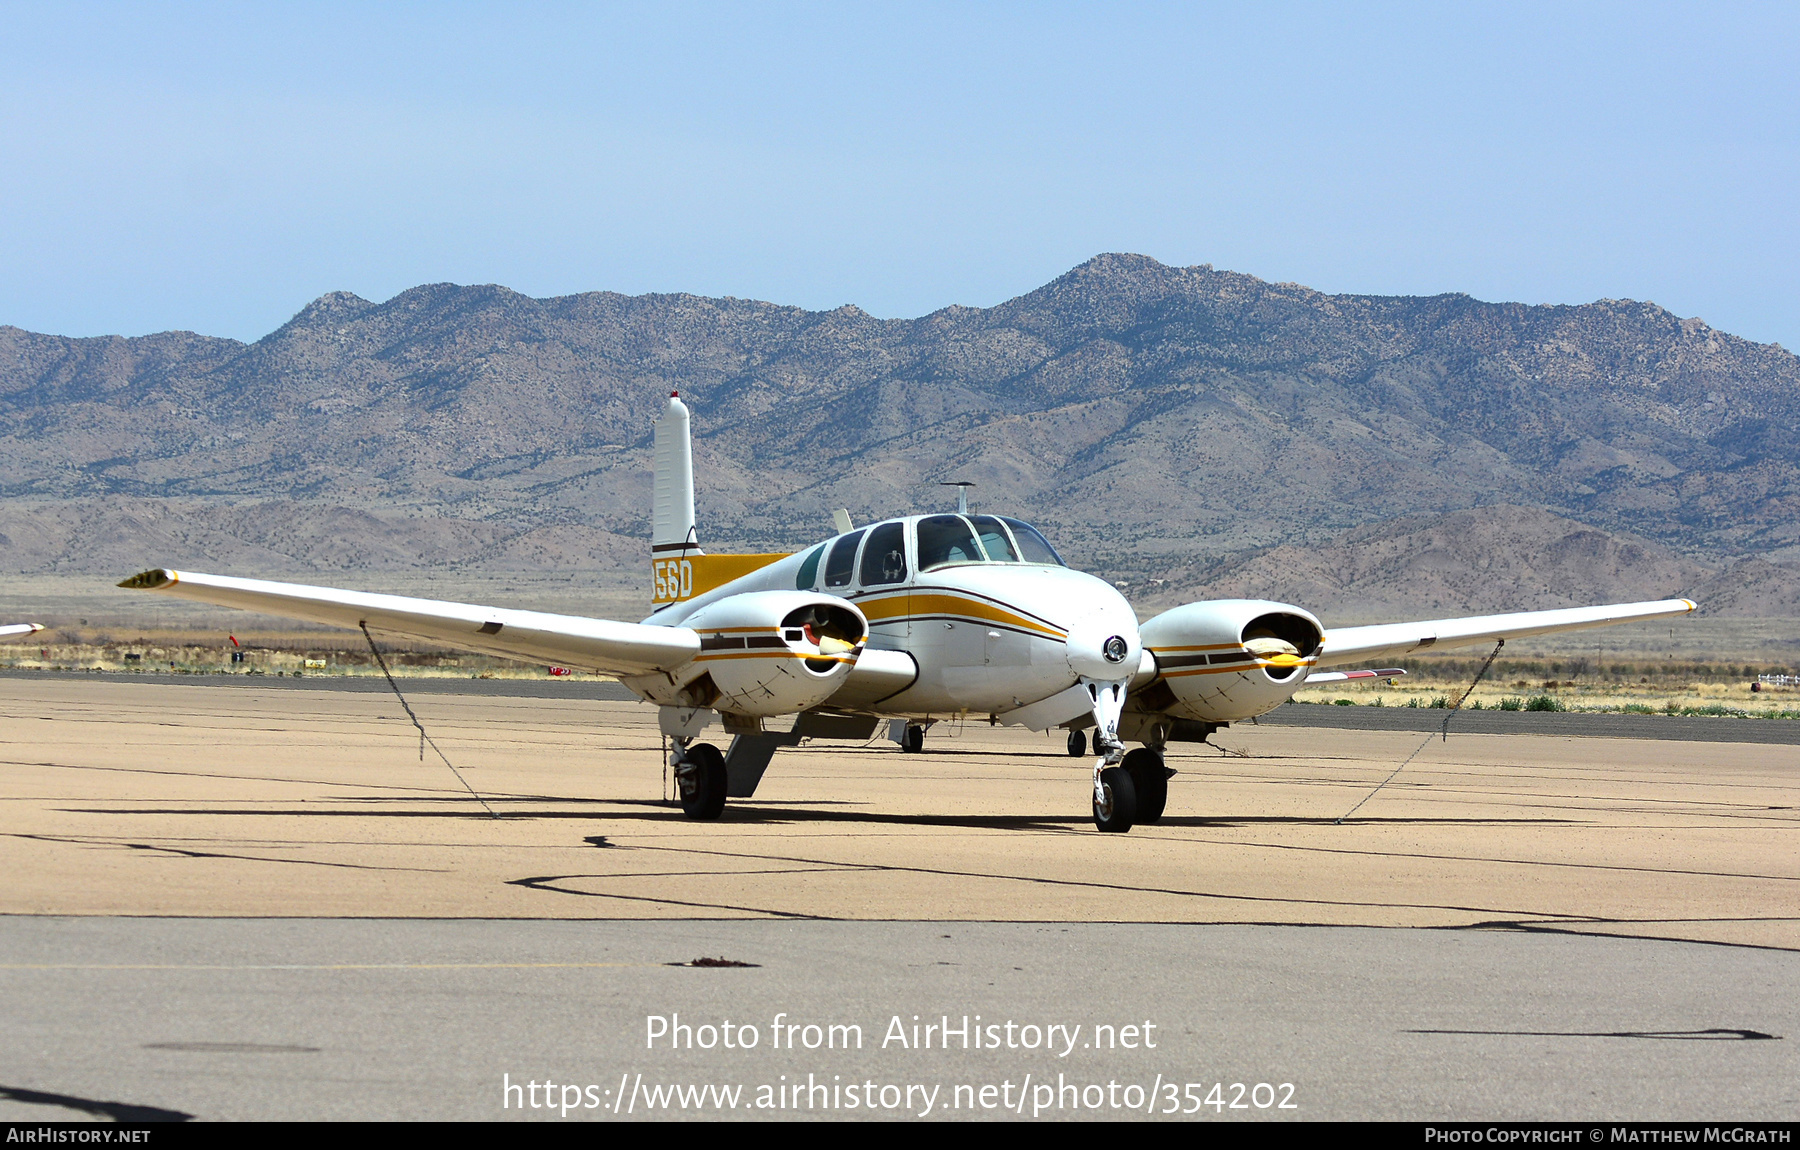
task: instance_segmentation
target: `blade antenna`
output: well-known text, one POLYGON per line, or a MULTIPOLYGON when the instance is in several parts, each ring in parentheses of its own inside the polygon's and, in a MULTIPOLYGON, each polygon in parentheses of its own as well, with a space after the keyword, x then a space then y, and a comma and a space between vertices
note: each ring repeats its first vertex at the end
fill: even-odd
MULTIPOLYGON (((1440 731, 1441 741, 1447 741, 1448 726, 1461 705, 1485 676, 1503 647, 1505 639, 1497 640, 1496 645, 1479 670, 1468 688, 1458 696, 1454 703, 1447 702, 1448 710, 1440 731)), ((1384 787, 1430 743, 1429 734, 1424 742, 1383 781, 1344 815, 1335 820, 1334 825, 1340 825, 1384 787)))
POLYGON ((392 689, 406 714, 420 734, 419 758, 423 762, 425 745, 429 743, 432 749, 462 785, 494 819, 500 817, 481 795, 472 787, 428 734, 407 701, 387 665, 373 638, 365 621, 359 621, 359 626, 388 684, 392 689))

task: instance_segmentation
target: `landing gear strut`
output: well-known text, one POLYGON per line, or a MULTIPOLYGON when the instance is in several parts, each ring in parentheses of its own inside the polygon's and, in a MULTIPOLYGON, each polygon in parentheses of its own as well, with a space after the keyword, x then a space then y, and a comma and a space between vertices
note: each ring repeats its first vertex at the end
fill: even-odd
POLYGON ((699 820, 713 820, 721 816, 726 800, 727 774, 722 753, 712 744, 700 743, 677 749, 674 769, 681 806, 688 818, 699 820))

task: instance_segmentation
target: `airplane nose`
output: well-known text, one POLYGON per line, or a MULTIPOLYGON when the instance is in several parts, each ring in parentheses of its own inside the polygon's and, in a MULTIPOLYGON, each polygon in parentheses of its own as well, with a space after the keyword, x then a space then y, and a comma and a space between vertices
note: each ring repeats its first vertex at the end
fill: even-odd
POLYGON ((1069 666, 1078 676, 1103 681, 1113 681, 1129 677, 1136 670, 1140 643, 1135 623, 1125 619, 1102 616, 1080 622, 1070 629, 1066 642, 1066 655, 1069 666))

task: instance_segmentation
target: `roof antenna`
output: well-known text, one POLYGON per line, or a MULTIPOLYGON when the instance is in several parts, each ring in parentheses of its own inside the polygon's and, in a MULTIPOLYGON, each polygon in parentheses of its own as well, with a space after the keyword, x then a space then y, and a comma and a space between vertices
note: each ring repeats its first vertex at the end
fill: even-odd
POLYGON ((976 485, 971 481, 946 481, 939 484, 945 486, 953 486, 958 488, 958 513, 965 515, 969 513, 968 498, 968 489, 976 485))

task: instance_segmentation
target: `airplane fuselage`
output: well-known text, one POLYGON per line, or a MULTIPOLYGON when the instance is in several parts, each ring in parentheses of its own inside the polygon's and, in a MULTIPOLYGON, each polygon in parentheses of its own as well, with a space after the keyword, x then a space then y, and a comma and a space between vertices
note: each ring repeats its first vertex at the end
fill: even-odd
POLYGON ((946 560, 920 544, 920 524, 940 533, 955 518, 993 531, 992 518, 939 515, 892 520, 837 536, 695 597, 661 608, 646 623, 683 627, 708 606, 735 595, 769 591, 806 591, 854 604, 868 622, 868 648, 907 653, 917 665, 916 678, 895 694, 859 701, 858 710, 897 718, 1007 712, 1066 689, 1083 680, 1128 681, 1138 672, 1142 656, 1136 614, 1118 590, 1101 579, 1048 560, 1037 562, 961 557, 946 560))

